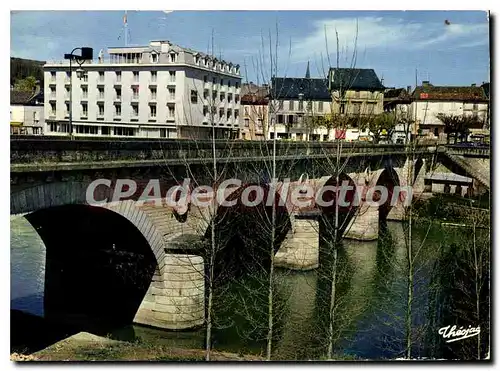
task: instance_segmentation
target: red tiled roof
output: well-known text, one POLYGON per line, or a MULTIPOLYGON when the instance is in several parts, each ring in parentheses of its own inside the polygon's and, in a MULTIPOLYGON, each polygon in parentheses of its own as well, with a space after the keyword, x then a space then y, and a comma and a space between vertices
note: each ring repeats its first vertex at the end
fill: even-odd
POLYGON ((413 93, 413 99, 418 100, 434 100, 457 101, 486 101, 488 100, 482 88, 474 86, 468 86, 464 87, 460 86, 437 86, 429 85, 427 86, 418 86, 413 93))

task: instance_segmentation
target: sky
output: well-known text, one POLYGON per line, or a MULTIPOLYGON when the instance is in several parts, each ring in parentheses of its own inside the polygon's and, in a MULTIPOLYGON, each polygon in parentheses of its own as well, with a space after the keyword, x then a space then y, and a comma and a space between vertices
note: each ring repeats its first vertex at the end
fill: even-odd
MULTIPOLYGON (((428 80, 435 85, 462 85, 479 84, 490 80, 489 33, 488 13, 481 11, 248 11, 127 11, 129 45, 146 45, 152 40, 169 40, 176 44, 203 52, 211 51, 213 38, 213 53, 224 60, 240 64, 244 82, 263 83, 272 76, 270 54, 276 62, 276 76, 304 77, 307 63, 310 63, 311 77, 324 77, 329 67, 337 64, 337 33, 339 42, 338 53, 340 67, 372 68, 388 87, 414 86, 416 81, 428 80)), ((79 46, 93 46, 95 58, 102 48, 105 52, 108 47, 125 45, 123 18, 124 12, 115 11, 11 11, 11 56, 48 61, 61 60, 64 54, 79 46)))

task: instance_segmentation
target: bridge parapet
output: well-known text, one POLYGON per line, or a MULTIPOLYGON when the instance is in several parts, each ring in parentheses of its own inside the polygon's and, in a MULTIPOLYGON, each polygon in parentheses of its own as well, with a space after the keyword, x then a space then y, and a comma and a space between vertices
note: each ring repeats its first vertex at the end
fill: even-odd
POLYGON ((460 155, 466 157, 473 157, 490 158, 490 147, 464 147, 453 145, 449 145, 445 147, 441 147, 443 151, 448 154, 455 155, 460 155))
MULTIPOLYGON (((209 163, 213 157, 213 143, 209 141, 173 140, 92 140, 85 139, 67 140, 24 136, 20 138, 11 137, 11 172, 90 169, 94 168, 129 167, 164 165, 176 165, 190 163, 209 163)), ((215 155, 219 162, 239 162, 271 160, 273 156, 273 141, 215 141, 215 155)), ((276 156, 277 160, 323 158, 337 155, 337 142, 304 142, 276 141, 276 156)), ((378 145, 361 143, 342 143, 341 156, 368 156, 400 154, 405 152, 405 145, 389 144, 378 145)), ((418 146, 417 151, 421 153, 434 152, 435 146, 418 146)))

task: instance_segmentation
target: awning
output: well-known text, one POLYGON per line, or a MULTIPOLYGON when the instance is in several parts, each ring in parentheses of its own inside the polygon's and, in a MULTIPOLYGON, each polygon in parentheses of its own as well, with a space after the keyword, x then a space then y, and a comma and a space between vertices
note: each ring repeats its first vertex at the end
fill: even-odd
POLYGON ((22 126, 23 124, 23 122, 13 121, 11 121, 10 124, 12 126, 22 126))

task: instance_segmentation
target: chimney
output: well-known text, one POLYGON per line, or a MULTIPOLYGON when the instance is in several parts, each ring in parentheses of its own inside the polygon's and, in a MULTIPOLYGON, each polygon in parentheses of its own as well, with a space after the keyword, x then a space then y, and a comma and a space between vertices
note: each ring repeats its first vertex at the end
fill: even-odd
POLYGON ((407 86, 407 92, 410 93, 411 93, 411 86, 407 86))
POLYGON ((474 84, 471 84, 471 87, 476 87, 476 83, 472 83, 474 84))
POLYGON ((430 81, 429 80, 425 80, 423 81, 422 82, 422 86, 426 87, 430 85, 430 81))

